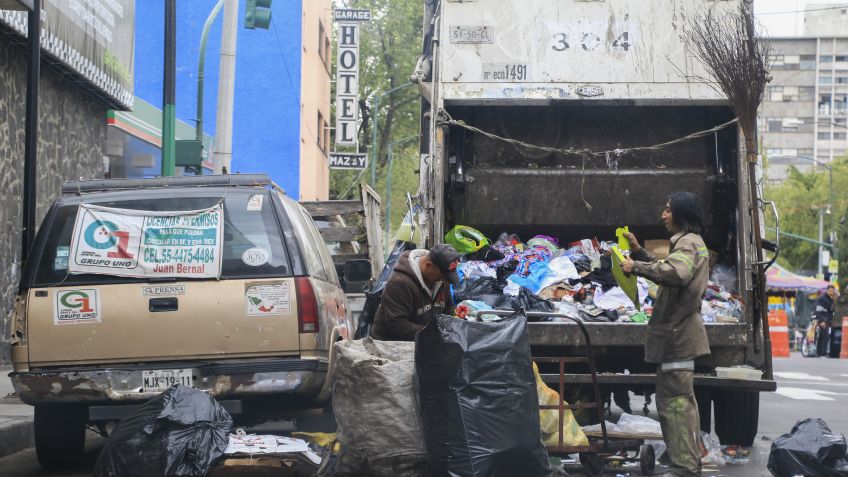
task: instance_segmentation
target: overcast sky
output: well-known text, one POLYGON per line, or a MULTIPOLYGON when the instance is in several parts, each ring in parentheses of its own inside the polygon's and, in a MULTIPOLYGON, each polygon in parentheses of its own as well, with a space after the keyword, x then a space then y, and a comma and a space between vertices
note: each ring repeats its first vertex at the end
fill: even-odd
POLYGON ((755 0, 754 5, 755 13, 759 21, 766 29, 767 35, 772 36, 788 36, 803 35, 803 10, 807 4, 840 3, 836 1, 818 0, 755 0), (794 12, 792 13, 781 13, 783 12, 794 12))

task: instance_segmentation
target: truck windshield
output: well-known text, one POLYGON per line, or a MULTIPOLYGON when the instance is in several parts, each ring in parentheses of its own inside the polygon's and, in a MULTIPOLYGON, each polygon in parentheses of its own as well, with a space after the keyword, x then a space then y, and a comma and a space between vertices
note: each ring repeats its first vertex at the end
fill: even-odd
MULTIPOLYGON (((111 197, 107 198, 86 197, 83 202, 106 207, 150 211, 184 211, 205 209, 215 205, 223 200, 224 210, 223 246, 221 278, 238 278, 291 276, 291 269, 274 208, 266 190, 229 190, 224 193, 212 194, 202 192, 194 196, 180 194, 158 195, 146 193, 132 197, 123 193, 120 198, 111 197), (267 252, 268 258, 264 264, 247 264, 243 258, 244 251, 260 248, 267 252)), ((60 207, 51 223, 45 223, 47 238, 46 245, 39 255, 33 286, 42 287, 104 283, 121 283, 129 281, 148 281, 142 278, 131 278, 89 274, 68 274, 68 259, 72 234, 79 206, 74 204, 60 207)), ((169 277, 157 278, 152 281, 169 281, 169 277)))

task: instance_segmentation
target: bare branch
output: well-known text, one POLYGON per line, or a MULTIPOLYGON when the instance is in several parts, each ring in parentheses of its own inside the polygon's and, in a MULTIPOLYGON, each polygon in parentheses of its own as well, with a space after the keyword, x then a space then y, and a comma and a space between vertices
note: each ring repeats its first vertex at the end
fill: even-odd
POLYGON ((757 154, 756 124, 757 111, 764 97, 766 86, 771 78, 769 74, 769 62, 770 42, 756 36, 753 14, 748 5, 744 3, 738 12, 722 12, 716 8, 712 8, 697 16, 689 24, 684 34, 696 56, 706 67, 712 75, 719 91, 725 95, 738 119, 746 141, 746 148, 749 159, 757 154))

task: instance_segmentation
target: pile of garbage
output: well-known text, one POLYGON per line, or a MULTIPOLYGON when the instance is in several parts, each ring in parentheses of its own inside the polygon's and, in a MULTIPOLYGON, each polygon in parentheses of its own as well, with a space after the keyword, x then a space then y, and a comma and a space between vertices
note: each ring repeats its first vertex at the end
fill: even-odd
MULTIPOLYGON (((605 242, 594 239, 585 239, 562 246, 557 238, 539 234, 525 243, 517 235, 504 233, 493 243, 474 228, 458 225, 447 234, 445 241, 465 255, 457 270, 461 278, 461 284, 453 289, 454 302, 458 304, 457 316, 464 319, 470 312, 490 310, 519 310, 548 312, 562 314, 588 322, 623 322, 646 323, 651 316, 658 286, 654 283, 641 277, 636 280, 637 296, 632 299, 621 287, 614 276, 611 254, 616 242, 605 242)), ((702 316, 706 323, 738 322, 742 315, 742 305, 732 291, 735 287, 735 272, 728 267, 716 266, 702 305, 702 316)), ((482 321, 494 320, 495 316, 482 314, 482 321)), ((564 318, 550 317, 548 321, 568 321, 564 318)))

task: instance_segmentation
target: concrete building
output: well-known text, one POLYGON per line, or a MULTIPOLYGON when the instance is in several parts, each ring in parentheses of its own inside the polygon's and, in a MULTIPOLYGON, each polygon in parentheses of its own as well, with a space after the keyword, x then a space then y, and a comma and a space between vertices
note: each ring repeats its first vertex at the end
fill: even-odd
MULTIPOLYGON (((324 200, 329 194, 329 125, 330 120, 332 0, 277 0, 273 2, 271 27, 267 30, 243 28, 245 0, 240 0, 237 40, 231 163, 227 172, 266 172, 293 198, 305 200, 324 200)), ((197 0, 177 3, 177 68, 176 101, 177 119, 194 127, 196 118, 198 57, 202 28, 217 0, 197 0)), ((137 11, 135 60, 136 70, 135 94, 138 98, 159 109, 162 103, 164 10, 164 0, 149 0, 137 11)), ((203 130, 210 136, 215 134, 222 13, 211 28, 206 52, 203 130)), ((137 162, 146 176, 158 174, 161 162, 157 143, 141 139, 154 149, 137 162)), ((220 173, 223 165, 211 154, 204 163, 204 173, 220 173)))
POLYGON ((816 162, 827 164, 845 155, 848 150, 848 46, 848 30, 842 26, 848 15, 848 4, 840 5, 808 5, 805 17, 805 37, 770 37, 772 47, 772 82, 768 85, 760 114, 759 126, 763 149, 768 161, 766 181, 778 184, 787 177, 789 167, 794 166, 804 171, 817 167, 816 162))

